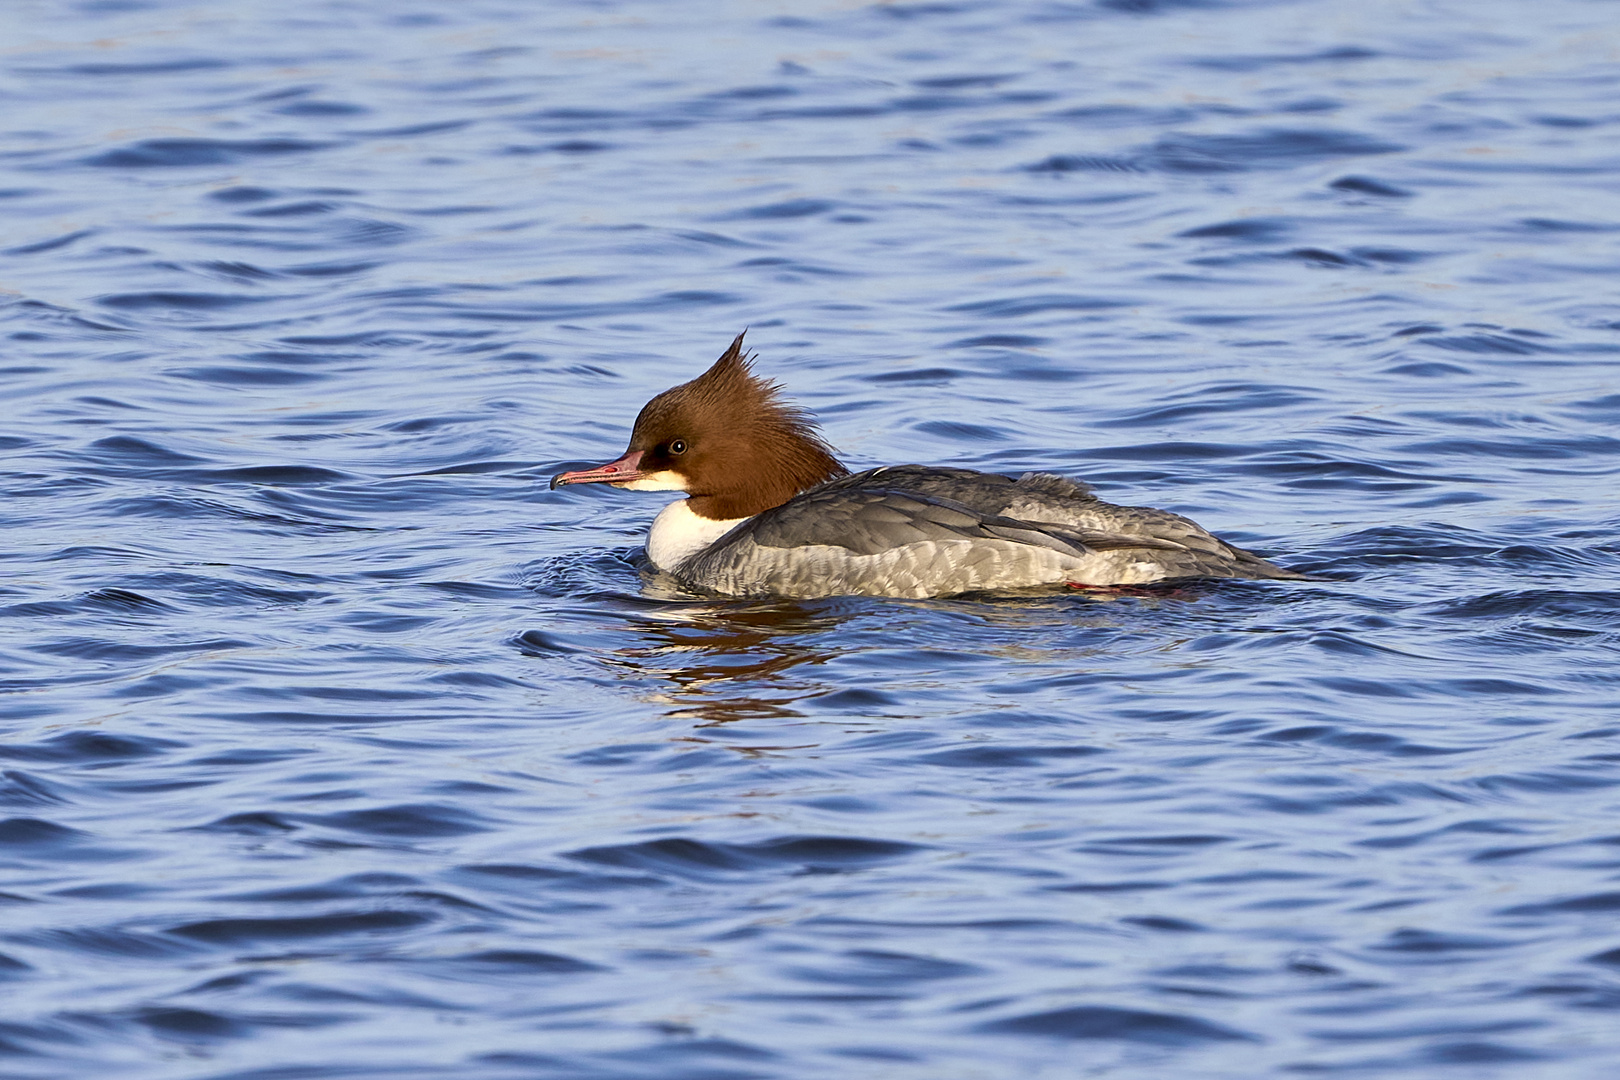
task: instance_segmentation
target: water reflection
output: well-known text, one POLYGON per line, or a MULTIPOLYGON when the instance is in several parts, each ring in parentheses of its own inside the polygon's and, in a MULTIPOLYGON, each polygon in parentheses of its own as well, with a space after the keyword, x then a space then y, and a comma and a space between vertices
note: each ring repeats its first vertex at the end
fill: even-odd
POLYGON ((612 662, 670 685, 653 697, 671 704, 671 717, 700 719, 703 726, 764 717, 795 717, 804 715, 795 704, 829 691, 827 683, 809 677, 804 668, 824 664, 835 651, 826 636, 871 606, 849 601, 833 600, 804 602, 714 602, 639 609, 628 619, 627 628, 645 643, 614 651, 612 662))
POLYGON ((1138 613, 1204 595, 1200 588, 1168 587, 1160 590, 988 596, 920 601, 849 597, 806 601, 727 601, 644 603, 624 611, 625 627, 637 643, 613 649, 608 663, 660 686, 648 699, 669 705, 670 717, 699 720, 701 726, 762 718, 810 716, 862 696, 869 681, 882 686, 884 702, 870 703, 882 715, 915 711, 908 699, 937 692, 943 676, 967 680, 986 660, 1017 663, 1020 678, 1075 672, 1101 655, 1114 655, 1138 613))

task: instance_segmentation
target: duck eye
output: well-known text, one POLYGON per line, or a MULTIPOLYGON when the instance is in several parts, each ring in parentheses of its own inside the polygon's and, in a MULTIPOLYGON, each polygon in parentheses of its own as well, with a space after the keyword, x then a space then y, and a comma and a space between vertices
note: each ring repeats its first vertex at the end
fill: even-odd
POLYGON ((669 452, 675 455, 680 455, 685 453, 687 446, 684 440, 680 439, 674 439, 669 445, 669 452))

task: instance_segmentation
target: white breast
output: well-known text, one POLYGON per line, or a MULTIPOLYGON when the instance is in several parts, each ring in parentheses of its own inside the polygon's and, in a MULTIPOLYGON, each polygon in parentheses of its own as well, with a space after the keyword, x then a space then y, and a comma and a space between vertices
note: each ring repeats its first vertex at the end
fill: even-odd
POLYGON ((687 498, 672 503, 659 513, 652 524, 646 545, 649 558, 656 567, 670 572, 693 555, 702 550, 748 518, 741 518, 718 521, 700 517, 691 511, 687 498))

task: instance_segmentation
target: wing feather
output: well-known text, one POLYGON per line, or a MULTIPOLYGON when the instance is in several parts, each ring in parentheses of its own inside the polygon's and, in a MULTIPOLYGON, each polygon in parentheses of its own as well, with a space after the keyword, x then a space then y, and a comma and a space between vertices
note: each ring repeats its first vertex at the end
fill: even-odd
POLYGON ((1183 516, 1155 509, 1115 506, 1096 499, 1085 486, 1052 474, 1028 474, 1018 479, 963 470, 910 465, 879 468, 834 479, 746 521, 674 571, 689 583, 735 595, 821 596, 859 593, 917 597, 1075 582, 1091 584, 1131 584, 1188 577, 1299 577, 1217 538, 1183 516))

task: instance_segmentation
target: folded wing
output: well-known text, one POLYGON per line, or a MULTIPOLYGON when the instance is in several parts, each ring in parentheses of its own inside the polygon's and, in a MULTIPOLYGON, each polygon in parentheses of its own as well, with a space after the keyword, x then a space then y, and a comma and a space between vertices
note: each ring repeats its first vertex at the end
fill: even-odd
POLYGON ((1270 576, 1245 571, 1242 553, 1178 516, 1155 512, 1162 520, 1127 515, 1121 530, 1105 511, 1111 509, 1071 482, 1055 477, 1013 479, 955 470, 902 466, 837 479, 754 517, 678 568, 677 575, 727 594, 807 597, 856 594, 921 597, 1066 584, 1119 585, 1192 577, 1270 576), (1036 520, 999 512, 1031 502, 1046 517, 1068 520, 1036 520))

